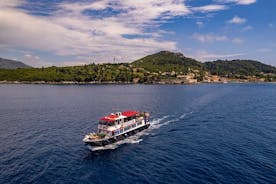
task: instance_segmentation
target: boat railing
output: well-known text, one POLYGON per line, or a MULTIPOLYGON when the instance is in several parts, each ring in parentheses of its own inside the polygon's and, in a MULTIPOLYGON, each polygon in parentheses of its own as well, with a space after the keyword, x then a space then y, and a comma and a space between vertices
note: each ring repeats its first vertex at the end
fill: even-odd
POLYGON ((93 140, 101 140, 106 139, 112 137, 108 134, 102 133, 96 133, 94 132, 87 135, 87 137, 88 139, 93 140))
POLYGON ((140 122, 145 118, 141 116, 136 118, 136 122, 140 122))

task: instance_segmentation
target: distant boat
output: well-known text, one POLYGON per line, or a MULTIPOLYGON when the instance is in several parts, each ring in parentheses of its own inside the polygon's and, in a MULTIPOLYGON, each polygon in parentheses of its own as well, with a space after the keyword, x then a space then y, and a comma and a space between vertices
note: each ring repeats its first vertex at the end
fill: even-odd
POLYGON ((149 113, 145 112, 133 111, 126 111, 122 112, 112 113, 111 114, 100 119, 98 126, 98 130, 97 132, 93 132, 86 135, 85 136, 83 140, 86 144, 91 146, 94 147, 99 147, 108 145, 124 139, 141 131, 148 128, 150 126, 149 117, 149 113))

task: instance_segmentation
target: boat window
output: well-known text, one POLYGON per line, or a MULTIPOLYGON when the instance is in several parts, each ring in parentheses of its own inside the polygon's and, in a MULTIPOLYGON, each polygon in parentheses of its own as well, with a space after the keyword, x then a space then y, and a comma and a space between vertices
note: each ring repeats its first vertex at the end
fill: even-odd
POLYGON ((113 121, 109 121, 111 122, 103 120, 102 120, 98 123, 101 125, 114 126, 115 124, 115 122, 113 121))
POLYGON ((133 119, 133 117, 127 117, 126 120, 129 121, 133 119))
POLYGON ((115 125, 114 122, 115 121, 111 122, 108 122, 107 125, 110 126, 114 126, 115 125))
POLYGON ((132 126, 128 126, 124 128, 125 131, 129 130, 131 127, 132 126))
POLYGON ((107 122, 103 120, 102 120, 98 123, 101 125, 106 125, 107 122))

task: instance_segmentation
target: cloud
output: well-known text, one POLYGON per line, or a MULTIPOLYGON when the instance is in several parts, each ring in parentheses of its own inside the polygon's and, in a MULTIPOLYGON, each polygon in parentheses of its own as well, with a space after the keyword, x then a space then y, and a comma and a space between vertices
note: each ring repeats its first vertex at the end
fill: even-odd
POLYGON ((197 21, 196 24, 199 28, 203 27, 204 25, 205 24, 201 21, 197 21))
POLYGON ((235 24, 242 24, 246 22, 247 20, 244 18, 242 18, 238 16, 234 16, 231 20, 228 21, 228 23, 235 24))
POLYGON ((207 34, 203 34, 195 33, 190 37, 193 38, 195 40, 196 40, 202 43, 207 43, 220 42, 231 41, 233 43, 237 44, 241 44, 245 41, 243 39, 239 38, 230 38, 224 35, 219 35, 211 33, 207 34))
POLYGON ((272 49, 268 48, 260 48, 255 51, 262 52, 264 53, 265 52, 272 52, 272 49))
POLYGON ((192 10, 195 11, 203 12, 203 13, 207 12, 211 12, 223 10, 227 9, 228 7, 224 5, 212 4, 211 5, 207 5, 198 7, 193 7, 192 10))
POLYGON ((161 35, 166 33, 159 29, 160 22, 165 21, 175 16, 183 16, 190 13, 183 0, 172 0, 124 1, 106 0, 83 3, 58 3, 59 7, 57 11, 49 12, 49 16, 40 16, 34 15, 26 9, 21 9, 16 7, 28 2, 24 1, 6 1, 1 1, 0 12, 0 27, 1 31, 0 38, 0 45, 7 47, 38 51, 44 51, 53 53, 60 56, 82 56, 91 57, 100 62, 112 60, 113 57, 123 58, 127 60, 140 57, 146 54, 161 50, 176 50, 176 42, 163 40, 161 35), (112 9, 115 13, 111 15, 106 15, 106 9, 112 9), (133 38, 128 38, 124 35, 133 35, 133 38), (92 13, 84 14, 85 10, 92 13), (103 15, 97 17, 98 12, 103 15))
POLYGON ((16 47, 26 48, 31 49, 35 49, 47 51, 55 51, 61 54, 66 48, 70 49, 75 48, 76 45, 84 40, 89 40, 89 38, 86 34, 72 30, 67 29, 63 27, 48 20, 37 18, 24 13, 19 11, 16 12, 12 10, 2 10, 0 13, 0 28, 2 31, 0 38, 1 44, 12 45, 16 45, 16 47), (20 17, 20 19, 17 18, 20 17))
POLYGON ((234 3, 240 5, 249 5, 257 2, 257 0, 217 0, 217 2, 226 3, 234 3))
POLYGON ((232 39, 232 42, 236 44, 241 44, 245 41, 243 39, 239 38, 236 38, 232 39))
POLYGON ((228 37, 224 35, 208 34, 204 34, 194 33, 192 36, 192 38, 203 43, 210 42, 208 43, 212 42, 216 42, 227 41, 228 39, 228 37))
POLYGON ((40 57, 31 53, 28 53, 28 52, 24 54, 22 58, 19 59, 24 62, 24 63, 33 67, 51 66, 54 64, 47 62, 46 62, 42 60, 41 59, 40 57))
POLYGON ((11 8, 16 7, 23 4, 25 2, 21 0, 1 0, 0 3, 0 7, 3 8, 11 8))
POLYGON ((220 59, 224 59, 233 58, 247 54, 245 53, 237 53, 225 54, 215 53, 211 53, 205 50, 199 50, 198 52, 197 50, 195 54, 193 54, 193 57, 201 61, 206 61, 220 59))
MULTIPOLYGON (((0 0, 0 48, 11 48, 15 50, 26 50, 31 52, 33 62, 45 62, 40 59, 36 58, 37 51, 50 53, 55 57, 65 57, 68 63, 72 62, 75 58, 77 63, 90 62, 92 57, 93 62, 112 62, 114 57, 121 61, 130 61, 151 53, 161 50, 177 50, 177 41, 168 40, 164 35, 173 34, 170 32, 162 30, 161 25, 167 22, 174 17, 187 16, 192 14, 213 12, 227 9, 229 5, 217 4, 211 4, 198 7, 187 6, 185 0, 149 0, 145 1, 137 0, 125 0, 121 1, 113 0, 77 1, 63 1, 56 3, 44 1, 40 2, 38 7, 33 8, 33 2, 25 0, 0 0), (45 8, 50 4, 56 8, 45 8), (39 12, 45 13, 42 16, 39 12)), ((218 42, 230 40, 225 35, 207 34, 204 35, 195 33, 192 37, 201 42, 218 42)), ((195 24, 200 27, 205 24, 199 21, 195 24)), ((28 56, 23 56, 27 62, 28 56)), ((235 1, 237 4, 241 2, 235 1)))
POLYGON ((249 25, 244 27, 243 26, 242 31, 248 31, 253 29, 253 27, 249 25))
POLYGON ((0 41, 2 45, 24 49, 39 50, 50 52, 63 56, 76 56, 83 55, 95 57, 97 61, 108 61, 115 56, 131 60, 133 56, 138 57, 160 50, 172 50, 176 49, 176 43, 171 41, 159 40, 157 34, 164 34, 158 29, 158 23, 157 19, 167 19, 173 16, 184 15, 189 13, 188 9, 182 1, 162 1, 152 0, 144 2, 123 1, 119 3, 105 0, 106 1, 98 1, 90 3, 61 3, 58 11, 47 17, 41 17, 30 14, 25 10, 16 8, 20 3, 20 1, 2 1, 0 15, 0 41), (112 17, 103 16, 99 18, 83 14, 84 11, 103 10, 109 7, 120 12, 112 17), (146 30, 146 27, 156 26, 157 32, 152 33, 146 30), (140 35, 140 37, 136 37, 129 39, 123 35, 140 35))

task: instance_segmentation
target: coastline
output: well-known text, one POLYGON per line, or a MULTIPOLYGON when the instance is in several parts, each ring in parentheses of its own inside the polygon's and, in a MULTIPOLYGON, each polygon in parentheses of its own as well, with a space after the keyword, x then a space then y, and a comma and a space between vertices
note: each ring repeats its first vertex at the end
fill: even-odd
POLYGON ((215 81, 207 82, 201 81, 203 82, 184 83, 176 83, 172 81, 170 82, 156 81, 140 83, 130 82, 107 81, 103 82, 98 81, 84 82, 68 81, 56 82, 36 81, 0 81, 0 84, 28 84, 47 85, 131 85, 129 84, 134 85, 142 84, 149 85, 189 85, 208 84, 221 84, 248 83, 276 83, 276 81, 253 81, 235 80, 230 80, 226 82, 224 81, 215 81))

